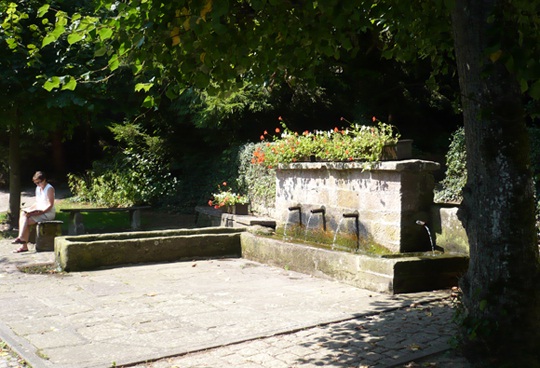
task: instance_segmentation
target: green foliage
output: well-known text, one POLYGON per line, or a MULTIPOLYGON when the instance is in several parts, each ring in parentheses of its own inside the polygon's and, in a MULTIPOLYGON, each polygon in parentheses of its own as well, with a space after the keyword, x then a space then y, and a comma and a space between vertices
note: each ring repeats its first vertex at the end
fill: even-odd
MULTIPOLYGON (((435 201, 445 203, 460 203, 462 199, 462 191, 466 184, 467 180, 467 173, 466 162, 467 156, 466 152, 464 128, 461 127, 453 133, 448 151, 446 157, 446 163, 447 169, 445 174, 445 178, 441 181, 441 189, 435 193, 435 201)), ((538 230, 540 236, 540 128, 533 127, 528 129, 531 146, 531 161, 537 201, 536 210, 536 221, 538 230)))
POLYGON ((127 206, 146 203, 155 204, 159 201, 175 195, 181 185, 177 178, 173 177, 165 154, 162 149, 163 144, 160 138, 148 134, 142 131, 141 127, 135 124, 115 124, 111 128, 117 142, 124 147, 106 159, 94 163, 93 170, 89 170, 83 177, 72 174, 68 175, 68 180, 71 191, 80 201, 94 202, 101 205, 112 206, 127 206))
POLYGON ((281 135, 272 135, 272 142, 264 141, 269 134, 266 130, 261 138, 265 144, 255 150, 253 160, 255 164, 261 164, 273 169, 280 163, 288 163, 309 160, 311 156, 324 161, 344 161, 361 160, 371 162, 380 160, 385 146, 397 143, 399 136, 391 125, 379 122, 377 126, 368 126, 356 124, 351 124, 347 127, 338 129, 337 127, 329 131, 318 131, 312 132, 306 131, 301 134, 291 131, 282 123, 283 133, 278 127, 275 132, 281 135))
POLYGON ((440 202, 459 203, 462 199, 462 191, 467 181, 466 158, 466 152, 464 128, 460 126, 452 135, 450 145, 446 157, 446 170, 445 177, 441 183, 442 189, 435 194, 435 201, 440 202))
POLYGON ((247 194, 250 199, 251 207, 252 211, 264 214, 270 209, 274 208, 275 204, 276 180, 275 170, 262 165, 255 165, 252 163, 254 152, 264 146, 264 143, 247 143, 240 149, 239 156, 239 162, 237 183, 247 194))
POLYGON ((249 199, 247 195, 242 194, 231 191, 233 190, 228 186, 227 182, 224 182, 220 185, 218 185, 218 191, 212 194, 212 199, 207 203, 217 209, 222 207, 231 206, 238 204, 249 204, 249 199))

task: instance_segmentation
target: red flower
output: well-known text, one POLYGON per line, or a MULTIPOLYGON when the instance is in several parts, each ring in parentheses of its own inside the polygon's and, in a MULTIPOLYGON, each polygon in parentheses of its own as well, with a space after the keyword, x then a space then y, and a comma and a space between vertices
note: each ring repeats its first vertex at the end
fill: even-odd
POLYGON ((374 115, 372 118, 373 123, 374 122, 378 121, 377 120, 377 119, 374 115))
POLYGON ((212 206, 213 205, 212 200, 209 200, 208 203, 209 206, 212 206))
POLYGON ((334 129, 334 133, 335 131, 336 133, 340 131, 339 130, 336 126, 334 129))
POLYGON ((275 129, 276 134, 277 133, 280 133, 280 131, 279 127, 275 129))
POLYGON ((223 186, 227 186, 227 182, 223 182, 222 184, 223 186))
POLYGON ((260 138, 260 140, 264 140, 264 135, 261 135, 260 138))
POLYGON ((265 135, 269 134, 268 133, 266 130, 262 133, 265 135))
POLYGON ((279 121, 283 121, 283 119, 280 115, 278 118, 279 121))

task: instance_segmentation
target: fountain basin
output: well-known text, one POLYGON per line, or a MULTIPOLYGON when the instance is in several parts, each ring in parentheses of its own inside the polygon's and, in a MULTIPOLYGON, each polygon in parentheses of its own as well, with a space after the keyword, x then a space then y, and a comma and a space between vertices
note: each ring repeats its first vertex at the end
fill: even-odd
POLYGON ((225 257, 239 257, 241 254, 240 235, 246 229, 218 227, 207 227, 207 228, 118 233, 57 237, 55 241, 55 259, 58 267, 65 271, 80 271, 129 264, 167 262, 186 260, 225 257))
POLYGON ((131 264, 183 261, 187 260, 232 257, 241 257, 258 262, 319 277, 332 279, 373 291, 393 294, 398 293, 426 291, 451 287, 457 285, 458 278, 466 271, 468 264, 468 257, 461 255, 454 255, 425 253, 397 254, 382 256, 374 256, 336 251, 296 243, 292 243, 256 234, 249 229, 241 228, 210 227, 206 228, 74 236, 56 237, 55 242, 55 256, 58 267, 66 272, 80 271, 131 264))
POLYGON ((459 278, 467 271, 469 259, 463 255, 435 254, 430 253, 398 254, 390 256, 374 256, 333 251, 300 244, 286 242, 245 232, 241 235, 242 247, 242 257, 251 260, 319 277, 331 278, 357 287, 390 294, 436 290, 456 286, 459 278))

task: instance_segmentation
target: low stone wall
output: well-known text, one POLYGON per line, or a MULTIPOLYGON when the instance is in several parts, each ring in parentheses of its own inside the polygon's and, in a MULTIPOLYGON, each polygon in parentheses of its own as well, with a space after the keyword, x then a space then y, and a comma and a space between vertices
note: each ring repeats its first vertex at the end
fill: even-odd
POLYGON ((439 204, 433 204, 431 208, 431 219, 427 224, 432 230, 435 242, 437 246, 443 248, 445 252, 450 253, 464 254, 469 255, 469 248, 468 237, 462 224, 457 215, 459 207, 457 205, 439 204))
POLYGON ((266 237, 257 236, 245 231, 242 235, 242 257, 251 260, 319 277, 331 278, 364 289, 392 294, 410 292, 426 291, 456 286, 459 278, 466 272, 468 265, 468 257, 460 255, 450 255, 442 254, 434 256, 428 253, 420 255, 398 255, 391 257, 372 256, 332 251, 294 243, 290 243, 266 237))
POLYGON ((310 218, 314 223, 322 218, 320 214, 312 214, 311 211, 324 208, 324 224, 319 223, 314 225, 320 227, 325 226, 327 231, 334 233, 344 214, 358 212, 359 228, 359 236, 372 240, 395 253, 421 251, 430 249, 429 239, 425 238, 425 230, 416 224, 417 220, 427 221, 430 216, 430 208, 433 201, 434 180, 432 172, 439 169, 439 163, 419 160, 377 162, 369 168, 366 163, 352 162, 330 162, 298 163, 280 165, 276 173, 277 186, 275 206, 278 226, 283 226, 287 223, 301 220, 305 226, 310 218), (298 209, 290 211, 293 207, 298 209))
POLYGON ((241 253, 240 234, 245 230, 219 227, 210 228, 121 233, 57 237, 55 241, 55 257, 58 267, 65 271, 80 271, 127 264, 169 262, 191 259, 225 257, 239 257, 241 253))

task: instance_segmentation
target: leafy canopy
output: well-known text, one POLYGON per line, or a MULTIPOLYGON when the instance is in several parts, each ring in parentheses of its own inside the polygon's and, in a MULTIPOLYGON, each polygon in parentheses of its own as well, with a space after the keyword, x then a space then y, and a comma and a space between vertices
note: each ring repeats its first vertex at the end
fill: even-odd
MULTIPOLYGON (((316 66, 323 65, 323 61, 343 59, 368 50, 372 43, 359 36, 369 34, 376 39, 385 57, 401 60, 420 58, 430 60, 436 73, 453 73, 453 49, 450 14, 454 2, 450 0, 400 2, 391 0, 352 1, 342 0, 297 1, 255 0, 213 0, 191 1, 142 0, 124 1, 101 0, 97 2, 96 15, 86 16, 56 11, 47 5, 40 8, 39 14, 44 17, 55 11, 55 26, 44 39, 41 48, 56 41, 67 31, 69 44, 85 41, 95 44, 94 57, 106 59, 109 70, 113 71, 122 65, 129 65, 140 80, 134 89, 148 93, 145 106, 154 106, 164 94, 172 99, 193 86, 213 94, 233 90, 247 81, 262 87, 269 86, 277 78, 282 78, 290 83, 312 78, 316 66)), ((540 4, 526 0, 503 1, 489 19, 500 24, 485 55, 494 63, 502 63, 517 76, 524 92, 534 99, 540 98, 540 20, 539 16, 540 4), (518 24, 517 28, 506 27, 518 24)), ((74 87, 73 78, 51 79, 46 88, 74 87)), ((339 73, 337 62, 335 72, 339 73)))

